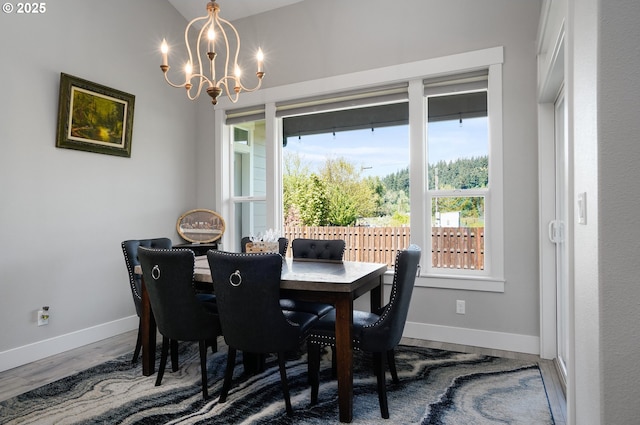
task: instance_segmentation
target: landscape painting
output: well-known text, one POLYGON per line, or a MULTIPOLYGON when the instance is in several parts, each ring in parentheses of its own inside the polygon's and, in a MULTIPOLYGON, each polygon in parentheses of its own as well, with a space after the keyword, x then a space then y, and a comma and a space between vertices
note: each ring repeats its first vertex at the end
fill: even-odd
POLYGON ((61 76, 57 147, 73 149, 127 157, 131 157, 131 141, 133 120, 134 96, 129 94, 62 73, 61 76))

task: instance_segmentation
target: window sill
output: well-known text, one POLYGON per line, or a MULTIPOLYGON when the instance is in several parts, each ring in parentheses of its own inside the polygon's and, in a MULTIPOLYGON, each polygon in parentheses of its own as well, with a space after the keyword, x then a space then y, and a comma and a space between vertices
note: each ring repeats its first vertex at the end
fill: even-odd
MULTIPOLYGON (((505 289, 505 280, 488 277, 469 277, 453 276, 431 275, 429 276, 420 276, 416 278, 415 285, 417 287, 433 288, 476 291, 503 293, 505 289)), ((390 273, 391 279, 393 278, 393 272, 390 273)))

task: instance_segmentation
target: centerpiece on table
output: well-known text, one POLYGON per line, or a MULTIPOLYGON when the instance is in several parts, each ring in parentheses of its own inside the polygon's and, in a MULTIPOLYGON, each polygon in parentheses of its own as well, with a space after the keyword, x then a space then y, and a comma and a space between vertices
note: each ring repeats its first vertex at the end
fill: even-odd
POLYGON ((257 236, 250 235, 250 242, 246 244, 246 252, 270 252, 279 253, 279 242, 278 244, 279 235, 272 229, 268 229, 263 236, 260 232, 257 236))

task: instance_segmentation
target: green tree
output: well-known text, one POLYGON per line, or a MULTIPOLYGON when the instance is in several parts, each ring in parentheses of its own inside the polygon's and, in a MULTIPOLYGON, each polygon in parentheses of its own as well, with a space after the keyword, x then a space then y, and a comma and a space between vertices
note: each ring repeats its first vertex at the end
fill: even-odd
POLYGON ((363 179, 355 166, 342 158, 336 159, 327 159, 318 174, 311 173, 308 166, 303 163, 297 154, 285 154, 284 162, 283 187, 284 191, 283 198, 286 225, 300 225, 319 226, 328 225, 345 226, 355 224, 358 218, 371 216, 377 213, 381 205, 385 189, 380 179, 376 178, 363 179))
POLYGON ((327 188, 325 183, 314 173, 307 177, 299 187, 299 191, 296 197, 297 205, 302 223, 309 226, 323 226, 328 224, 330 215, 330 206, 331 202, 327 195, 327 188))
POLYGON ((340 226, 354 225, 358 217, 365 217, 372 216, 376 211, 380 199, 369 181, 362 179, 358 170, 354 165, 343 158, 327 159, 320 171, 320 176, 326 185, 329 202, 329 224, 340 226))
POLYGON ((327 189, 325 183, 319 178, 317 174, 310 173, 308 166, 304 164, 298 155, 287 154, 284 158, 283 191, 283 207, 285 214, 285 225, 296 225, 323 226, 328 223, 328 206, 327 189))

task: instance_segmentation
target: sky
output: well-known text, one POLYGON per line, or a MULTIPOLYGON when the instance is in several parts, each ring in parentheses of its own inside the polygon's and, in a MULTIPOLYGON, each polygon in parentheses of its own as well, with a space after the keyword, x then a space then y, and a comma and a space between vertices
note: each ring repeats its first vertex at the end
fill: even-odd
MULTIPOLYGON (((290 152, 298 154, 304 164, 314 171, 324 164, 326 158, 334 159, 343 158, 361 169, 363 177, 376 176, 383 177, 408 167, 409 161, 409 146, 408 125, 393 127, 348 131, 324 134, 295 137, 290 137, 284 150, 285 155, 290 152)), ((460 158, 467 158, 488 155, 487 124, 486 118, 465 119, 461 126, 458 120, 429 123, 429 163, 435 163, 440 160, 451 161, 460 158)))

